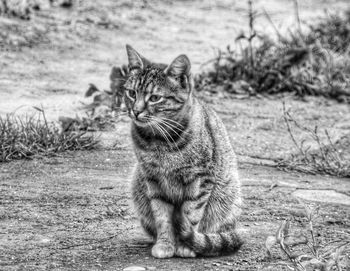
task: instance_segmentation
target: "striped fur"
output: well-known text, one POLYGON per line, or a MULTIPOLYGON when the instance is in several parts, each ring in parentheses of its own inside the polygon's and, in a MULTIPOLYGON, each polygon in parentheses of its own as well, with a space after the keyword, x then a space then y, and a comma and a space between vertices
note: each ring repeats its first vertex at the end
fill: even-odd
POLYGON ((154 238, 155 243, 152 249, 152 256, 159 258, 167 258, 175 256, 186 257, 194 257, 198 255, 216 255, 234 251, 239 248, 242 242, 235 229, 236 222, 241 210, 240 184, 237 169, 236 158, 231 146, 225 127, 216 113, 193 96, 189 60, 184 54, 175 59, 169 66, 161 64, 153 64, 138 54, 135 50, 127 46, 130 74, 125 84, 126 93, 124 97, 129 116, 133 119, 131 133, 138 162, 134 173, 132 189, 133 200, 142 225, 146 232, 154 238))

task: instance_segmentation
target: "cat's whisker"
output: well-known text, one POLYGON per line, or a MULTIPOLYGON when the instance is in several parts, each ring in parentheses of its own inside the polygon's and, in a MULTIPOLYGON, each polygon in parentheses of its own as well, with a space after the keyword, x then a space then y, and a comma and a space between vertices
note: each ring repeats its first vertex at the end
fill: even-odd
POLYGON ((174 130, 169 124, 164 121, 161 122, 158 123, 165 125, 168 129, 169 129, 175 133, 176 135, 182 139, 184 138, 174 130))
MULTIPOLYGON (((175 146, 182 157, 183 158, 182 152, 181 152, 172 136, 170 134, 165 128, 161 126, 162 122, 157 121, 157 119, 158 118, 154 117, 153 118, 157 124, 157 126, 169 136, 175 146)), ((181 138, 182 138, 179 134, 168 126, 166 127, 169 128, 174 132, 181 138)), ((170 141, 168 145, 170 146, 171 143, 170 141)))
MULTIPOLYGON (((168 131, 163 127, 162 128, 159 122, 159 127, 161 127, 164 132, 169 136, 171 140, 178 150, 180 153, 180 151, 177 146, 175 141, 168 131)), ((169 142, 170 144, 172 143, 170 142, 169 142)))
MULTIPOLYGON (((171 128, 176 129, 180 132, 185 132, 184 130, 178 127, 177 126, 176 124, 170 123, 166 120, 170 120, 171 119, 167 119, 160 117, 154 117, 154 119, 161 123, 166 123, 168 127, 170 126, 171 128)), ((177 124, 180 125, 183 127, 181 124, 177 124)), ((173 131, 175 132, 174 129, 173 131)))
POLYGON ((160 119, 165 120, 172 122, 176 125, 181 126, 183 128, 185 128, 183 125, 176 121, 175 120, 164 117, 159 117, 160 119))
POLYGON ((163 135, 163 139, 164 137, 166 141, 168 146, 171 146, 171 143, 168 137, 165 133, 165 131, 161 126, 157 124, 157 126, 159 130, 163 135))
POLYGON ((153 123, 155 126, 156 130, 158 130, 161 134, 162 136, 166 141, 169 146, 171 143, 166 135, 165 136, 164 129, 157 123, 159 122, 154 121, 153 123))
POLYGON ((154 130, 151 122, 152 118, 148 116, 143 117, 146 119, 151 129, 154 136, 155 136, 155 131, 154 130))
POLYGON ((178 127, 174 124, 168 122, 168 121, 161 119, 158 120, 162 123, 165 123, 172 128, 178 130, 180 132, 184 132, 184 130, 178 127))

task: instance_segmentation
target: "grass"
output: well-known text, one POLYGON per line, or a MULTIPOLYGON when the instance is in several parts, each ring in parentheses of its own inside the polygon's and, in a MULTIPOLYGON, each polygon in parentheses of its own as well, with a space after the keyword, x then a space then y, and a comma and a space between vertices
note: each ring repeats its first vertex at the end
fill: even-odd
POLYGON ((236 39, 234 50, 228 45, 225 51, 219 50, 215 58, 208 62, 213 64, 214 68, 197 76, 196 80, 196 88, 199 92, 203 90, 212 91, 218 86, 225 91, 236 94, 263 95, 277 94, 290 92, 302 97, 306 95, 323 96, 343 102, 350 103, 350 10, 343 15, 331 15, 316 25, 307 25, 308 31, 302 32, 301 27, 282 35, 274 25, 266 11, 265 14, 275 29, 278 37, 277 41, 272 40, 269 36, 256 32, 254 26, 256 13, 253 9, 252 2, 248 0, 249 34, 241 33, 236 39))
POLYGON ((29 158, 35 155, 54 155, 59 152, 70 150, 87 150, 92 149, 96 146, 97 142, 94 138, 81 131, 61 131, 62 129, 54 123, 49 123, 46 119, 44 111, 39 108, 35 108, 39 111, 38 115, 28 116, 23 118, 12 115, 8 115, 4 117, 0 117, 0 162, 6 162, 17 159, 24 159, 29 158))

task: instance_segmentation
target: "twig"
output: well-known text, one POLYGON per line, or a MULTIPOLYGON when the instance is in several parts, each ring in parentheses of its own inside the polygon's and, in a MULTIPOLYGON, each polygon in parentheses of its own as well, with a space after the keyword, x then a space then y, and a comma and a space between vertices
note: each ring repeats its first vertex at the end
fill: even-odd
POLYGON ((253 5, 252 0, 248 0, 248 4, 249 26, 249 37, 248 37, 250 56, 250 61, 251 69, 252 71, 255 65, 253 47, 252 41, 253 39, 256 35, 256 33, 254 29, 254 16, 253 5))
POLYGON ((287 111, 286 110, 285 103, 283 100, 283 116, 285 123, 286 123, 288 132, 291 137, 292 140, 294 144, 298 149, 303 156, 305 156, 304 150, 299 145, 296 140, 292 132, 291 127, 289 121, 290 118, 291 120, 291 117, 287 111), (289 118, 289 119, 287 118, 288 116, 289 118))
POLYGON ((299 7, 298 0, 293 0, 294 4, 294 8, 295 14, 297 21, 300 34, 301 35, 302 35, 301 22, 299 14, 299 7))

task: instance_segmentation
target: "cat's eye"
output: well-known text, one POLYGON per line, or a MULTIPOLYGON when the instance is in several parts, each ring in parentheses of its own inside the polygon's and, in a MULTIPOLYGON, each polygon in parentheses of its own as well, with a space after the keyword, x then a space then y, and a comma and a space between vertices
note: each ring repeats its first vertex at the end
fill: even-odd
POLYGON ((151 95, 149 99, 152 103, 153 103, 157 102, 161 100, 162 96, 158 95, 151 95))
POLYGON ((126 91, 128 92, 128 96, 133 99, 137 98, 136 97, 136 91, 129 89, 126 91))

